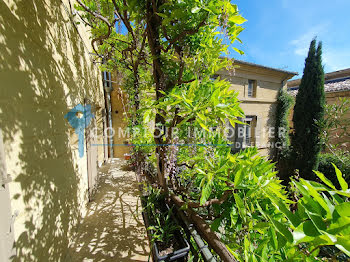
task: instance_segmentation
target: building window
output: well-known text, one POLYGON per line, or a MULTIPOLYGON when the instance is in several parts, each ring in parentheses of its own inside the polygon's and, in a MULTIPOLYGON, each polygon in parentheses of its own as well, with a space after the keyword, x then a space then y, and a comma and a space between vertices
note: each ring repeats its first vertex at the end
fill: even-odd
POLYGON ((243 127, 245 127, 244 137, 244 141, 246 146, 250 146, 251 144, 252 138, 251 129, 252 119, 248 119, 244 122, 247 124, 243 127))
POLYGON ((255 139, 256 134, 257 116, 246 116, 244 119, 238 119, 246 124, 236 124, 235 127, 235 132, 233 142, 233 150, 237 152, 238 151, 243 148, 244 148, 257 145, 256 144, 256 137, 255 139))
POLYGON ((103 72, 103 76, 104 86, 108 88, 112 88, 111 73, 112 72, 105 72, 107 71, 103 72))
POLYGON ((248 97, 256 97, 257 81, 255 80, 248 80, 248 97))
POLYGON ((246 116, 246 118, 242 121, 246 124, 244 125, 243 126, 244 130, 242 133, 244 137, 243 138, 243 146, 245 147, 254 146, 256 141, 255 140, 255 133, 257 121, 257 117, 255 116, 246 116))

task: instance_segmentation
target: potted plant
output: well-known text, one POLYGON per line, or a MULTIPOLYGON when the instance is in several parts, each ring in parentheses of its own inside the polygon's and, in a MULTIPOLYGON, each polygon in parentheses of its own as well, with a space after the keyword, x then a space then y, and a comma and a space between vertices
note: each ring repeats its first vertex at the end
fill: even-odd
POLYGON ((173 213, 173 209, 168 206, 165 202, 165 200, 159 190, 152 190, 148 196, 144 198, 144 210, 143 215, 151 243, 155 261, 174 261, 178 259, 185 258, 188 254, 190 248, 188 242, 183 236, 181 229, 173 213))
POLYGON ((127 153, 124 154, 124 159, 126 160, 130 160, 131 158, 131 154, 127 153))

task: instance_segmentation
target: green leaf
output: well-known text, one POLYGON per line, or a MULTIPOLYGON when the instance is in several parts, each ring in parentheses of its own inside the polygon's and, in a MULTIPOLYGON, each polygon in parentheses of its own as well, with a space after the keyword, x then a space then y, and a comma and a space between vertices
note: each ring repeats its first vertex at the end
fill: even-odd
POLYGON ((305 235, 310 236, 311 236, 315 237, 320 235, 320 233, 313 223, 312 222, 311 220, 308 220, 306 221, 301 225, 302 229, 305 234, 305 235))
POLYGON ((266 222, 259 222, 252 228, 257 229, 261 229, 269 227, 270 224, 266 222))
POLYGON ((229 121, 232 127, 235 127, 236 120, 234 119, 229 118, 229 121))
POLYGON ((208 128, 200 118, 198 118, 196 119, 200 126, 207 131, 210 132, 209 128, 208 128))
POLYGON ((206 175, 206 171, 205 173, 202 169, 196 168, 197 171, 203 175, 206 175))
POLYGON ((201 8, 197 6, 193 8, 192 7, 191 11, 193 14, 198 13, 201 9, 201 8))
POLYGON ((336 221, 336 222, 331 224, 328 229, 327 232, 334 235, 341 234, 346 235, 350 235, 350 218, 348 217, 339 217, 336 221))
POLYGON ((335 246, 341 250, 347 255, 350 256, 350 235, 346 235, 348 236, 339 236, 337 237, 337 241, 335 246))
POLYGON ((246 211, 243 200, 242 199, 238 194, 234 193, 234 197, 238 211, 241 217, 244 222, 246 221, 246 211))
POLYGON ((293 225, 294 227, 298 227, 301 222, 300 219, 297 214, 292 213, 286 206, 284 202, 278 199, 274 199, 276 198, 270 200, 274 201, 273 202, 281 212, 285 214, 288 219, 293 225))
POLYGON ((243 261, 243 260, 238 253, 234 252, 227 244, 226 246, 227 248, 232 255, 239 261, 243 261))
POLYGON ((270 227, 269 232, 269 233, 271 240, 272 246, 273 246, 276 251, 278 247, 278 241, 277 237, 276 232, 273 228, 274 227, 270 227))
POLYGON ((279 233, 277 231, 278 250, 279 249, 283 248, 286 244, 287 242, 286 238, 279 233))
POLYGON ((233 23, 237 24, 241 24, 247 21, 247 20, 240 15, 236 15, 234 16, 230 16, 228 20, 233 23))
POLYGON ((245 261, 249 261, 250 247, 250 243, 246 235, 244 238, 244 251, 245 261))
POLYGON ((336 190, 336 189, 332 182, 325 177, 324 174, 318 171, 313 171, 321 180, 323 182, 328 186, 335 190, 336 190))
POLYGON ((307 211, 306 212, 309 216, 311 220, 314 224, 319 230, 323 230, 323 231, 327 229, 327 227, 321 216, 317 214, 313 214, 307 211))
POLYGON ((144 114, 143 118, 143 122, 145 123, 149 123, 149 122, 151 115, 152 111, 151 110, 147 110, 144 114))
POLYGON ((201 120, 206 121, 207 118, 202 114, 201 113, 197 113, 197 115, 201 120))
POLYGON ((214 231, 218 231, 219 228, 222 220, 222 218, 217 218, 212 222, 211 226, 211 229, 214 231))
POLYGON ((327 213, 327 218, 331 218, 331 212, 327 204, 327 203, 322 197, 308 181, 301 179, 301 183, 307 187, 308 189, 309 194, 313 197, 313 199, 317 201, 327 213))
POLYGON ((245 54, 244 51, 241 50, 237 48, 233 47, 234 50, 241 55, 244 55, 245 54))
POLYGON ((212 189, 212 183, 210 182, 208 182, 204 187, 202 190, 202 192, 200 200, 200 205, 202 205, 209 199, 212 189))
POLYGON ((335 209, 335 206, 333 204, 323 192, 322 194, 323 198, 326 202, 331 213, 332 215, 335 209))
POLYGON ((286 226, 276 220, 273 219, 268 215, 270 219, 277 231, 283 235, 288 241, 292 243, 293 241, 293 236, 291 232, 290 232, 286 226))
POLYGON ((335 169, 338 180, 341 187, 343 191, 346 191, 348 189, 348 185, 342 175, 341 171, 337 168, 335 164, 332 163, 332 164, 335 169))
POLYGON ((220 88, 217 88, 213 93, 211 97, 211 99, 213 102, 214 106, 216 106, 220 103, 219 102, 220 88))
POLYGON ((239 43, 243 44, 243 42, 240 38, 236 37, 236 39, 239 43))
POLYGON ((163 18, 168 18, 168 16, 162 13, 156 13, 157 15, 163 18))
POLYGON ((234 186, 237 187, 240 185, 243 179, 244 175, 243 171, 244 171, 243 169, 239 169, 236 173, 234 179, 234 186))
POLYGON ((321 213, 322 211, 322 207, 315 201, 313 199, 310 194, 308 190, 305 189, 303 185, 299 182, 295 181, 293 181, 294 184, 301 193, 305 199, 306 200, 306 204, 304 205, 305 209, 315 213, 321 213))
POLYGON ((335 208, 339 215, 342 216, 346 217, 350 217, 350 202, 345 202, 339 205, 336 205, 335 208))

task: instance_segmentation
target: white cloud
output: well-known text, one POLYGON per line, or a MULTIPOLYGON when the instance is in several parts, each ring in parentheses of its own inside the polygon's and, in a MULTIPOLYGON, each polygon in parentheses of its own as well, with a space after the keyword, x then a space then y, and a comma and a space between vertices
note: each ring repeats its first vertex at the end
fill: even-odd
POLYGON ((348 68, 350 67, 350 47, 344 46, 340 47, 334 39, 337 39, 335 33, 328 29, 330 28, 329 23, 324 23, 317 26, 311 28, 303 34, 298 37, 294 40, 290 41, 290 45, 292 46, 292 52, 299 57, 304 59, 307 55, 310 43, 314 37, 318 36, 318 40, 323 40, 323 62, 325 66, 325 71, 329 72, 338 70, 348 68))
POLYGON ((328 24, 321 24, 319 25, 314 27, 310 29, 305 33, 300 36, 294 40, 293 39, 290 43, 293 47, 294 54, 305 57, 307 55, 310 43, 314 37, 315 38, 317 36, 321 36, 327 33, 328 28, 328 24))
POLYGON ((323 62, 325 66, 325 71, 328 72, 334 71, 342 69, 349 68, 350 66, 350 48, 349 50, 345 50, 343 49, 337 50, 325 49, 323 53, 323 62))

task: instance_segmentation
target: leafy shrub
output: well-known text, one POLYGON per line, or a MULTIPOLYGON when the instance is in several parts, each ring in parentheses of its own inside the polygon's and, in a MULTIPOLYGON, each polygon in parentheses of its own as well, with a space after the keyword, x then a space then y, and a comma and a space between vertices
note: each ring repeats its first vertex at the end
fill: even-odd
POLYGON ((331 153, 323 153, 325 154, 321 154, 320 159, 319 166, 318 170, 324 174, 338 189, 339 185, 335 171, 333 166, 332 163, 334 163, 344 175, 347 183, 350 183, 350 156, 339 154, 336 155, 331 153))
POLYGON ((166 208, 165 201, 165 197, 159 189, 155 189, 150 186, 148 190, 149 194, 147 197, 143 197, 144 209, 149 217, 150 221, 149 220, 150 226, 149 224, 148 230, 152 230, 151 241, 154 242, 161 242, 167 245, 173 240, 175 232, 176 231, 181 229, 173 218, 173 209, 166 208))
POLYGON ((294 102, 293 97, 287 93, 288 92, 281 88, 277 101, 275 132, 275 137, 276 149, 274 159, 277 163, 277 167, 279 171, 279 176, 287 185, 290 180, 289 177, 293 170, 294 169, 292 164, 291 157, 290 139, 289 134, 290 130, 289 125, 289 117, 290 109, 294 102))
MULTIPOLYGON (((320 261, 324 258, 339 261, 339 256, 347 257, 350 253, 350 202, 345 201, 350 195, 347 184, 343 178, 340 170, 334 167, 341 190, 337 190, 333 184, 321 172, 315 172, 323 184, 302 179, 298 180, 292 180, 294 201, 289 200, 286 192, 275 175, 274 165, 256 154, 256 149, 250 148, 230 157, 228 161, 215 163, 219 168, 213 177, 225 181, 223 173, 228 174, 234 185, 234 190, 229 198, 222 204, 213 206, 211 226, 220 236, 237 260, 242 261, 320 261), (334 254, 327 250, 335 250, 334 254)), ((204 187, 201 198, 211 195, 223 195, 218 190, 220 182, 215 181, 210 188, 210 193, 205 195, 207 183, 203 183, 204 187)))
POLYGON ((289 157, 287 152, 290 145, 289 132, 289 117, 290 109, 294 102, 294 98, 283 89, 281 89, 277 100, 276 119, 276 124, 275 126, 276 130, 275 134, 276 144, 279 143, 281 144, 281 148, 276 149, 276 157, 277 162, 281 157, 284 158, 289 157))
POLYGON ((344 146, 345 139, 342 139, 337 142, 335 142, 334 138, 345 138, 350 136, 350 119, 346 116, 350 111, 350 98, 339 98, 336 103, 331 104, 327 104, 325 108, 325 117, 324 121, 316 123, 322 127, 322 132, 321 134, 323 143, 325 148, 332 150, 330 151, 335 151, 340 149, 342 150, 346 150, 346 142, 344 146))
POLYGON ((350 255, 350 202, 346 202, 350 196, 348 184, 346 183, 340 170, 333 164, 338 182, 340 185, 341 189, 337 190, 333 183, 329 180, 320 171, 314 171, 323 184, 302 179, 299 181, 292 181, 297 191, 302 196, 297 200, 298 207, 297 211, 293 213, 281 210, 285 214, 289 221, 293 230, 294 244, 304 243, 308 250, 309 257, 324 257, 329 258, 333 261, 340 261, 337 257, 341 252, 335 255, 327 254, 320 254, 321 247, 334 246, 348 256, 350 255))

